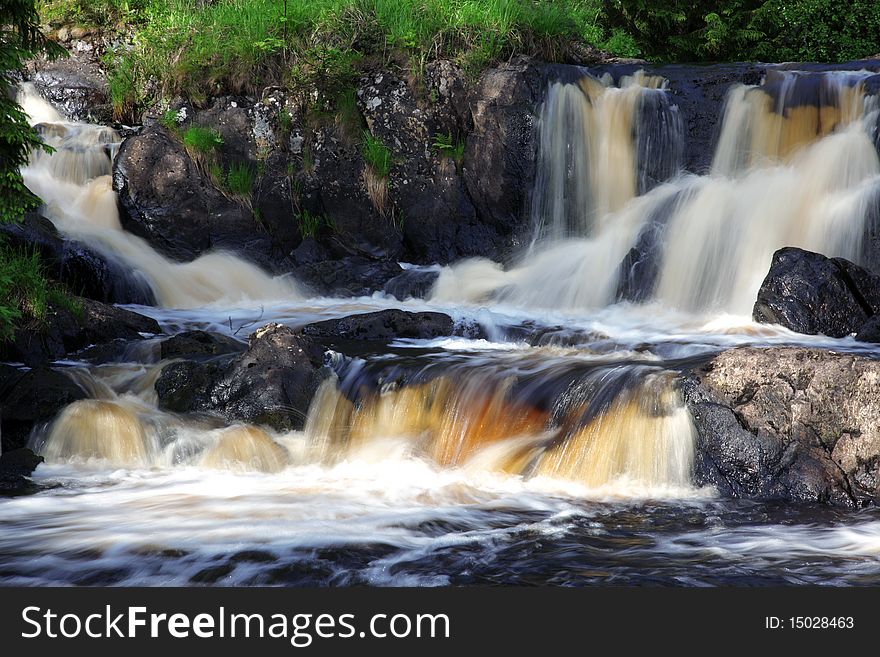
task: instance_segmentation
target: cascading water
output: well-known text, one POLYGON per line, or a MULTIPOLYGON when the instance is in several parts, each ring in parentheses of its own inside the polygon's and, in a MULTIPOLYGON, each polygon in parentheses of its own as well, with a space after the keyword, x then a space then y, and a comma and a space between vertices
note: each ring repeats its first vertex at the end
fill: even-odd
POLYGON ((698 444, 693 419, 679 389, 679 371, 728 346, 793 341, 793 333, 718 316, 717 311, 747 314, 775 246, 794 244, 857 260, 866 200, 877 191, 880 166, 873 145, 874 100, 864 94, 863 73, 771 73, 761 86, 731 89, 712 171, 706 176, 682 175, 682 120, 661 78, 644 75, 551 83, 540 118, 539 174, 533 199, 534 244, 515 268, 475 259, 442 270, 430 302, 392 303, 388 298, 300 300, 295 287, 227 254, 209 254, 190 263, 172 263, 121 228, 108 173, 119 137, 112 129, 67 123, 27 86, 19 98, 56 154, 36 154, 23 174, 60 230, 142 273, 166 309, 143 309, 159 318, 168 331, 209 328, 236 337, 228 303, 271 298, 261 319, 295 325, 389 306, 438 310, 484 326, 486 339, 399 340, 391 344, 340 347, 310 409, 288 409, 307 416, 305 430, 282 432, 203 414, 180 415, 160 409, 155 383, 170 361, 160 361, 159 337, 129 347, 114 363, 63 365, 63 371, 88 394, 32 433, 30 445, 48 461, 35 472, 39 494, 0 501, 0 584, 151 584, 337 585, 740 583, 743 576, 769 583, 862 583, 877 573, 878 522, 842 516, 820 527, 806 511, 729 504, 691 482, 698 444))
POLYGON ((25 83, 21 88, 17 99, 28 114, 46 143, 55 149, 54 153, 35 152, 22 172, 26 186, 45 202, 44 212, 63 234, 83 242, 109 258, 118 260, 146 279, 160 305, 179 308, 192 308, 223 301, 233 303, 243 300, 297 298, 301 296, 295 283, 287 277, 271 277, 257 267, 233 255, 220 252, 208 253, 188 263, 174 262, 157 253, 146 241, 123 230, 119 218, 115 193, 112 189, 111 170, 112 161, 121 138, 114 130, 105 127, 68 122, 45 101, 39 97, 32 85, 25 83))
MULTIPOLYGON (((708 176, 682 176, 659 186, 606 215, 599 225, 585 229, 583 222, 573 239, 537 244, 520 263, 507 271, 485 260, 451 266, 442 272, 432 296, 437 301, 501 302, 523 307, 580 310, 603 307, 619 300, 654 301, 665 307, 693 313, 748 315, 774 251, 791 245, 859 262, 865 217, 880 182, 880 163, 874 143, 878 106, 875 96, 865 96, 863 82, 871 72, 806 73, 783 71, 771 73, 760 87, 737 86, 730 91, 712 171, 708 176)), ((544 132, 538 198, 546 194, 546 181, 558 178, 558 171, 575 171, 557 143, 544 132), (543 155, 547 145, 555 149, 564 166, 543 155)), ((561 90, 554 84, 542 114, 542 127, 559 120, 561 90)), ((537 207, 545 224, 558 225, 555 205, 542 200, 537 207)), ((625 132, 617 146, 633 160, 635 150, 625 132)), ((559 203, 569 196, 563 187, 557 186, 559 203)), ((628 181, 632 166, 620 167, 628 181)))
POLYGON ((682 125, 676 107, 670 104, 661 77, 647 75, 641 71, 631 76, 624 76, 615 88, 609 74, 600 79, 587 75, 575 83, 557 81, 549 85, 539 121, 540 143, 537 179, 534 192, 532 213, 536 239, 561 239, 566 237, 591 235, 605 215, 618 211, 635 196, 676 174, 681 166, 682 125))

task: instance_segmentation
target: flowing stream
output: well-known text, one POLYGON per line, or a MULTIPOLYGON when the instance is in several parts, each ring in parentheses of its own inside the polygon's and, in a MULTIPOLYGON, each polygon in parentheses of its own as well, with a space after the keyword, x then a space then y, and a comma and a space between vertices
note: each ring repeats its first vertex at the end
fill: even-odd
POLYGON ((641 73, 617 81, 590 77, 550 83, 540 114, 538 172, 532 207, 534 240, 509 267, 478 258, 444 267, 428 299, 400 302, 380 294, 358 299, 308 298, 290 278, 275 278, 229 253, 209 253, 187 264, 170 261, 121 227, 109 173, 121 137, 110 128, 68 122, 24 84, 19 99, 55 154, 35 154, 23 172, 26 184, 46 202, 45 212, 59 230, 123 264, 151 286, 159 306, 132 308, 157 319, 167 333, 203 328, 242 338, 254 324, 275 321, 293 326, 377 309, 438 310, 483 327, 485 339, 398 340, 385 347, 330 354, 331 374, 306 412, 305 430, 286 432, 161 411, 153 386, 163 367, 156 338, 132 347, 118 363, 58 365, 90 394, 33 434, 30 444, 47 459, 34 474, 40 493, 0 500, 0 584, 178 585, 715 584, 880 584, 880 517, 874 512, 724 500, 691 482, 696 430, 674 383, 679 372, 719 351, 738 345, 802 344, 875 354, 869 344, 804 335, 750 321, 751 306, 776 248, 793 245, 860 262, 869 201, 880 187, 880 161, 874 144, 878 106, 861 84, 869 73, 771 71, 761 85, 731 88, 711 172, 700 177, 682 172, 683 122, 662 78, 641 73))

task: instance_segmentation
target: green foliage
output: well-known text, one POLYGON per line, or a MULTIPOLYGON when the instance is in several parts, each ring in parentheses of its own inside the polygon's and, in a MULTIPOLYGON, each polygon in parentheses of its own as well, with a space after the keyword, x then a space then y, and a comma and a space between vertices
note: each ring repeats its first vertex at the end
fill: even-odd
POLYGON ((607 0, 600 21, 612 35, 603 45, 614 50, 637 50, 650 58, 661 61, 750 60, 781 61, 844 61, 871 56, 880 52, 880 0, 851 0, 843 4, 837 0, 619 0, 607 0), (628 47, 624 41, 628 37, 635 48, 628 47))
POLYGON ((289 137, 292 131, 293 125, 293 118, 289 111, 285 108, 281 108, 278 113, 278 125, 280 131, 284 137, 289 137))
POLYGON ((312 238, 316 237, 318 231, 322 226, 327 224, 326 219, 321 214, 313 214, 304 208, 300 214, 299 227, 302 238, 312 238))
POLYGON ((343 91, 338 97, 336 101, 336 122, 350 138, 351 136, 355 142, 358 135, 363 128, 364 122, 357 105, 356 89, 353 87, 343 91))
POLYGON ((454 140, 452 133, 445 134, 441 133, 435 136, 432 146, 437 151, 449 157, 455 162, 457 166, 460 166, 463 159, 465 147, 465 143, 463 139, 454 140))
POLYGON ((870 57, 880 53, 880 0, 850 0, 844 3, 837 0, 800 0, 796 2, 777 0, 768 0, 755 15, 755 25, 771 38, 754 48, 756 58, 771 61, 844 61, 870 57))
POLYGON ((195 126, 191 126, 184 132, 183 141, 185 146, 196 153, 205 155, 210 154, 218 150, 223 144, 223 140, 220 134, 216 130, 195 126))
POLYGON ((29 124, 27 117, 11 96, 14 82, 12 73, 22 68, 25 60, 39 53, 44 53, 51 58, 65 53, 61 48, 45 39, 39 28, 39 18, 33 0, 0 0, 0 78, 0 222, 18 221, 29 210, 38 206, 40 202, 24 185, 19 169, 27 162, 31 149, 41 148, 49 150, 29 124))
POLYGON ((12 247, 0 241, 0 341, 11 339, 17 326, 23 325, 37 331, 44 325, 50 308, 54 306, 66 310, 80 320, 84 315, 84 307, 81 300, 68 294, 65 289, 49 280, 39 253, 34 250, 26 250, 12 247))
POLYGON ((226 176, 226 189, 232 194, 243 197, 249 197, 252 191, 256 177, 255 169, 249 163, 235 163, 229 166, 226 176))
POLYGON ((390 150, 377 137, 373 136, 370 132, 365 130, 363 133, 361 146, 362 154, 367 165, 371 167, 373 171, 378 178, 386 178, 389 176, 392 162, 390 150))
POLYGON ((45 319, 49 298, 49 285, 39 256, 35 251, 28 252, 12 248, 4 244, 0 244, 0 340, 12 338, 17 322, 26 321, 39 324, 45 319))
POLYGON ((177 131, 178 127, 178 111, 169 108, 160 118, 159 121, 162 126, 171 131, 177 131))

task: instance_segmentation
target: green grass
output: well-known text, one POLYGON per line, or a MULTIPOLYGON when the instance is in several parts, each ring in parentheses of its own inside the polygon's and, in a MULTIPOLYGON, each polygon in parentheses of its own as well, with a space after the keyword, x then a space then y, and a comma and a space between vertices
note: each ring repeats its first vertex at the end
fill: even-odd
POLYGON ((243 197, 250 197, 256 178, 256 173, 253 167, 246 163, 235 163, 230 166, 225 178, 226 184, 226 189, 232 194, 243 197))
POLYGON ((196 126, 191 126, 184 131, 183 140, 185 146, 196 153, 205 155, 210 154, 218 150, 223 144, 223 140, 219 133, 215 130, 196 126))
POLYGON ((70 298, 61 288, 54 284, 47 278, 44 266, 38 252, 18 249, 0 242, 0 340, 7 340, 13 337, 16 327, 24 325, 38 330, 44 323, 50 306, 55 305, 66 309, 78 316, 82 316, 83 310, 80 301, 70 298))
POLYGON ((325 225, 326 221, 322 215, 318 214, 313 214, 304 208, 300 215, 299 228, 302 238, 312 238, 316 237, 317 233, 321 226, 325 225))
POLYGON ((71 0, 40 0, 43 18, 55 25, 67 23, 101 26, 105 30, 128 25, 133 31, 133 43, 108 54, 115 86, 114 105, 121 114, 163 98, 184 95, 196 103, 221 93, 257 93, 270 83, 317 91, 321 100, 331 103, 355 83, 360 74, 374 64, 423 62, 448 57, 473 71, 518 52, 560 62, 586 44, 600 44, 605 37, 597 21, 603 0, 287 0, 71 0))
POLYGON ((364 159, 368 166, 370 166, 377 177, 383 179, 389 177, 392 162, 390 149, 368 131, 364 130, 363 134, 361 148, 364 159))
POLYGON ((178 128, 178 111, 169 108, 162 116, 159 121, 162 126, 171 131, 176 132, 178 128))

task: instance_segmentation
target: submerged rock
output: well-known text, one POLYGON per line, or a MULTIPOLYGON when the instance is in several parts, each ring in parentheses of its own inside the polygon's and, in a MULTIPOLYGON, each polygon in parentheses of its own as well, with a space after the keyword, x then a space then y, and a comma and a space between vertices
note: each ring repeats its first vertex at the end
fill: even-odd
POLYGON ((726 351, 682 381, 682 390, 693 417, 698 436, 694 483, 715 486, 724 495, 760 500, 775 499, 857 506, 880 502, 880 362, 855 355, 841 354, 815 349, 786 347, 778 348, 740 348, 726 351))
POLYGON ((70 403, 86 398, 86 392, 62 372, 44 367, 40 367, 24 371, 7 365, 0 364, 0 436, 2 440, 0 447, 4 453, 21 448, 25 446, 34 427, 48 422, 53 419, 58 412, 70 403))
POLYGON ((770 269, 759 290, 753 313, 754 321, 778 324, 800 333, 826 335, 830 337, 842 337, 858 332, 880 309, 880 276, 841 258, 828 258, 820 254, 789 247, 781 249, 774 254, 770 269))
POLYGON ((367 340, 388 342, 397 338, 414 339, 428 339, 453 335, 454 331, 454 323, 451 317, 442 313, 434 312, 420 312, 414 313, 394 309, 353 315, 344 318, 327 320, 310 324, 303 328, 303 334, 317 338, 327 340, 341 339, 346 340, 367 340))
POLYGON ((408 269, 387 281, 383 287, 383 292, 396 298, 401 301, 413 298, 423 299, 427 297, 440 274, 438 270, 408 269))
POLYGON ((323 350, 309 337, 279 324, 269 324, 250 335, 247 352, 227 361, 198 362, 188 361, 173 363, 165 367, 155 384, 160 408, 176 412, 208 412, 218 414, 229 420, 269 426, 277 430, 301 429, 312 399, 323 377, 323 350))

